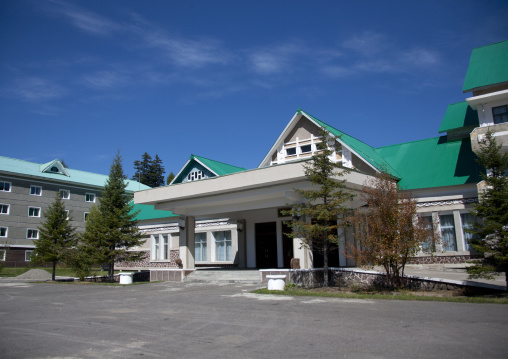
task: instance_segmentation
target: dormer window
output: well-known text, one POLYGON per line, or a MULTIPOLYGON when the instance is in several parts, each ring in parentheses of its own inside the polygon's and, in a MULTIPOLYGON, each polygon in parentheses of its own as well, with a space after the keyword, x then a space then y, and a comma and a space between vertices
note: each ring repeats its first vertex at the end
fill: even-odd
POLYGON ((305 145, 300 147, 301 151, 301 153, 305 153, 312 152, 312 147, 309 143, 309 145, 305 145))
POLYGON ((287 148, 286 150, 286 154, 287 156, 291 156, 296 155, 296 147, 292 147, 294 148, 287 148))
POLYGON ((58 173, 60 172, 58 168, 59 167, 54 166, 52 167, 51 167, 50 171, 54 173, 58 173))
POLYGON ((505 106, 493 107, 492 109, 494 124, 499 124, 508 122, 508 105, 503 105, 505 106))
POLYGON ((203 171, 199 170, 195 171, 193 171, 188 174, 187 179, 188 181, 192 181, 199 180, 205 178, 203 171))

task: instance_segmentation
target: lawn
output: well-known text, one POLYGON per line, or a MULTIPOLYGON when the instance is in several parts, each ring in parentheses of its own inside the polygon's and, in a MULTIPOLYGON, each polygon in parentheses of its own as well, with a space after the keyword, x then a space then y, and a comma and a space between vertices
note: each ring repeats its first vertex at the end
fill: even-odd
POLYGON ((464 295, 464 293, 459 291, 410 291, 406 290, 392 291, 369 291, 357 292, 337 290, 335 287, 306 289, 296 287, 292 287, 281 291, 273 290, 269 290, 265 288, 253 291, 253 293, 260 294, 285 295, 290 296, 306 296, 336 298, 361 299, 397 300, 416 301, 433 301, 463 303, 479 303, 502 304, 508 304, 508 293, 476 295, 464 295))

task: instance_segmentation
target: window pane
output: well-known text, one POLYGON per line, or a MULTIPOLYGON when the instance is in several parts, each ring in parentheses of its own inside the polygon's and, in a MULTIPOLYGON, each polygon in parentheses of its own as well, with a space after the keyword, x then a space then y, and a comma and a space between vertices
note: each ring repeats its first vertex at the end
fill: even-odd
POLYGON ((301 152, 304 153, 311 152, 311 145, 303 145, 305 146, 301 146, 301 152))
POLYGON ((476 221, 476 217, 473 215, 469 213, 462 213, 461 215, 463 234, 466 248, 465 249, 470 251, 473 249, 470 244, 471 240, 475 237, 475 234, 466 231, 469 229, 473 229, 473 225, 476 221))
POLYGON ((163 251, 162 255, 162 259, 166 260, 170 257, 168 257, 169 249, 169 236, 167 235, 162 235, 163 251))
POLYGON ((457 251, 456 242, 455 229, 454 224, 454 220, 453 215, 443 215, 438 217, 440 218, 441 233, 443 245, 443 251, 457 251))

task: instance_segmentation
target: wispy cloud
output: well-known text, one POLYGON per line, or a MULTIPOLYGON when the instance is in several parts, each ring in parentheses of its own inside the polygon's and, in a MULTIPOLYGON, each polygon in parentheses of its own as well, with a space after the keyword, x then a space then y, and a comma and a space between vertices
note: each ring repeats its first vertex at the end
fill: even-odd
POLYGON ((127 81, 127 76, 116 71, 99 71, 94 73, 83 75, 83 81, 85 85, 92 88, 103 89, 108 89, 119 86, 124 85, 127 81))
POLYGON ((64 88, 50 80, 39 77, 26 77, 22 78, 18 78, 10 87, 2 88, 2 93, 10 97, 13 97, 32 102, 43 102, 62 97, 67 92, 64 88))
POLYGON ((263 75, 268 75, 286 72, 290 72, 294 69, 294 65, 305 56, 305 51, 302 44, 288 43, 249 50, 246 52, 247 60, 250 65, 250 67, 255 73, 263 75))
POLYGON ((360 34, 355 35, 350 38, 343 41, 341 46, 345 49, 355 51, 365 56, 371 56, 380 52, 386 49, 388 45, 383 34, 367 31, 360 34))
POLYGON ((111 20, 77 6, 60 1, 52 1, 54 6, 49 7, 46 9, 56 15, 59 15, 63 17, 74 26, 86 32, 96 35, 109 35, 121 29, 121 26, 115 22, 111 20))

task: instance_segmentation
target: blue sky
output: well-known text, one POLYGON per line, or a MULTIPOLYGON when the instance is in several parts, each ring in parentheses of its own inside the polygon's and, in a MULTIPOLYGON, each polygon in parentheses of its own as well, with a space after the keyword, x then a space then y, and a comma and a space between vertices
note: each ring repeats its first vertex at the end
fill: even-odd
POLYGON ((0 4, 0 113, 2 132, 0 155, 43 163, 62 157, 71 168, 107 174, 116 150, 120 149, 126 174, 133 175, 132 163, 145 152, 162 157, 167 172, 177 173, 192 153, 245 168, 256 168, 298 108, 375 147, 438 136, 438 129, 448 104, 462 101, 470 95, 461 92, 472 48, 508 39, 508 2, 502 1, 159 1, 98 0, 80 1, 2 0, 0 4))

